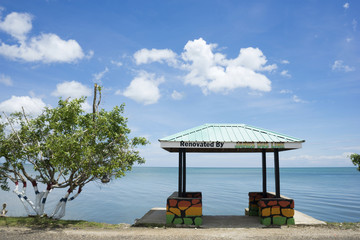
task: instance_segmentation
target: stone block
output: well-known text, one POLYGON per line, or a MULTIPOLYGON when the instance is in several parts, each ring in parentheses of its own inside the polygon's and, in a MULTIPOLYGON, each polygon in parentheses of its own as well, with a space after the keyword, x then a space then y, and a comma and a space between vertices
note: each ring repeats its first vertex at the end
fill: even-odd
POLYGON ((292 216, 291 218, 288 218, 287 221, 287 225, 295 225, 295 220, 292 216))
POLYGON ((267 204, 267 206, 275 206, 279 203, 276 201, 269 201, 267 204))
POLYGON ((265 208, 267 206, 265 202, 261 200, 259 201, 258 202, 258 206, 261 208, 265 208))
POLYGON ((166 216, 166 224, 172 224, 173 220, 175 216, 176 215, 170 214, 172 215, 168 214, 166 216))
POLYGON ((176 218, 173 220, 173 224, 183 224, 183 218, 176 218))
POLYGON ((288 208, 283 208, 282 210, 281 208, 282 215, 286 217, 293 217, 294 215, 294 209, 288 208))
POLYGON ((287 221, 287 218, 285 217, 278 216, 274 216, 273 219, 273 224, 276 225, 285 225, 287 221))
POLYGON ((193 220, 192 218, 186 218, 188 217, 184 218, 183 217, 184 224, 187 225, 194 225, 193 220))
POLYGON ((280 212, 280 207, 278 206, 273 206, 271 209, 271 215, 278 215, 282 212, 280 212))
POLYGON ((282 207, 288 207, 290 204, 290 202, 288 201, 279 201, 279 205, 282 207))
POLYGON ((188 216, 201 216, 202 214, 202 208, 200 207, 191 207, 189 208, 185 211, 185 215, 188 216))
POLYGON ((172 207, 176 207, 178 201, 174 199, 169 199, 169 206, 172 207))
POLYGON ((202 221, 203 221, 201 217, 196 217, 194 220, 194 225, 198 226, 202 225, 202 221))
POLYGON ((261 211, 261 215, 262 217, 266 217, 270 216, 271 212, 270 213, 270 208, 263 208, 261 211))
POLYGON ((188 208, 192 205, 191 200, 190 201, 186 200, 183 200, 178 202, 178 207, 180 210, 184 210, 188 208))
POLYGON ((173 215, 181 216, 181 212, 180 209, 176 208, 169 208, 168 212, 169 210, 169 212, 175 214, 173 215))
POLYGON ((269 217, 265 217, 267 218, 261 218, 261 224, 262 224, 266 226, 272 225, 271 224, 271 219, 273 218, 269 217))

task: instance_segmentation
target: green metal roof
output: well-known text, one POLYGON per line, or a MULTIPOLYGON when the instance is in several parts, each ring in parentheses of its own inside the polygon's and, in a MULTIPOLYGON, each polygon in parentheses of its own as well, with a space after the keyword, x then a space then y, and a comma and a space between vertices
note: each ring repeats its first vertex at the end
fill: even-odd
POLYGON ((304 140, 256 127, 251 126, 244 124, 206 124, 186 130, 170 136, 159 139, 161 147, 166 150, 172 152, 176 152, 185 147, 188 151, 197 152, 257 152, 265 150, 270 152, 278 149, 282 151, 301 148, 304 140))
POLYGON ((229 142, 304 142, 304 140, 292 137, 286 135, 263 129, 251 126, 244 124, 205 124, 200 126, 186 130, 170 136, 161 139, 158 141, 190 141, 203 142, 201 141, 210 142, 214 141, 229 142))

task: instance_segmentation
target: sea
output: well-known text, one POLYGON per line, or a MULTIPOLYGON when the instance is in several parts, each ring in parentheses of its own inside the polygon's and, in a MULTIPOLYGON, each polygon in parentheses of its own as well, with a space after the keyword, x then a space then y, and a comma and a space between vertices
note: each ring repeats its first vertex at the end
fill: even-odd
MULTIPOLYGON (((126 176, 106 184, 95 182, 86 185, 80 195, 73 201, 68 202, 64 219, 94 221, 114 224, 123 223, 133 223, 147 213, 153 207, 166 207, 166 198, 178 189, 178 167, 134 167, 132 171, 127 172, 126 176)), ((280 168, 280 194, 295 200, 295 209, 320 220, 334 222, 360 222, 360 172, 354 167, 335 168, 280 168)), ((188 167, 187 172, 187 191, 198 191, 203 193, 203 215, 244 215, 244 209, 248 207, 248 192, 262 191, 262 168, 194 168, 188 167)), ((26 216, 26 212, 19 199, 12 191, 6 192, 0 190, 0 204, 7 203, 8 216, 26 216)), ((59 199, 64 196, 66 189, 55 189, 49 194, 45 210, 48 214, 52 212, 59 199)), ((269 192, 275 192, 274 168, 267 168, 267 188, 269 192)), ((34 192, 30 183, 27 192, 29 197, 34 200, 34 192)), ((10 187, 15 187, 11 182, 10 187)))

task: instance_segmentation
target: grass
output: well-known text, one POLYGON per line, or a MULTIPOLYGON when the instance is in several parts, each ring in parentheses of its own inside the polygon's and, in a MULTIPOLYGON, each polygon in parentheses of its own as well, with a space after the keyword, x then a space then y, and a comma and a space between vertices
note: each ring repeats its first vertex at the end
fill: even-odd
POLYGON ((69 228, 84 229, 88 228, 105 229, 119 229, 128 226, 127 224, 109 224, 105 223, 91 222, 80 220, 60 220, 50 219, 46 217, 0 217, 0 227, 4 226, 9 227, 17 227, 42 228, 69 228))
MULTIPOLYGON (((80 220, 60 220, 50 219, 46 217, 0 217, 0 227, 26 227, 38 229, 70 228, 77 229, 121 229, 130 226, 127 224, 109 224, 105 223, 91 222, 80 220)), ((327 222, 327 225, 322 225, 316 226, 325 228, 346 230, 350 229, 355 230, 360 230, 360 222, 345 222, 341 223, 335 222, 327 222)), ((163 225, 144 224, 140 227, 163 227, 163 225)))
POLYGON ((353 230, 360 229, 360 222, 344 222, 340 223, 336 222, 327 222, 326 228, 327 227, 333 229, 342 229, 346 230, 347 229, 351 229, 353 230))

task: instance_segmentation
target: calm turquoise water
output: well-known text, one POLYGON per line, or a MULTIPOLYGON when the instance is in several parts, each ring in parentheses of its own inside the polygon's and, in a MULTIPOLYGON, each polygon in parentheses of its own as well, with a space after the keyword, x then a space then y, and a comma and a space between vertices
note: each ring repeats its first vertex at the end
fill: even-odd
MULTIPOLYGON (((136 218, 140 218, 150 209, 154 207, 165 207, 167 198, 172 192, 177 190, 177 168, 136 167, 123 178, 112 182, 106 185, 95 183, 86 186, 77 199, 68 203, 65 219, 81 219, 91 221, 114 223, 133 223, 136 218)), ((295 209, 324 221, 342 222, 347 221, 360 222, 360 173, 354 168, 284 168, 280 170, 281 194, 294 199, 295 203, 295 209)), ((262 191, 262 183, 261 168, 187 168, 187 191, 201 191, 203 195, 203 215, 244 215, 244 209, 248 206, 248 191, 262 191)), ((11 192, 0 192, 0 204, 7 202, 10 216, 25 216, 26 212, 15 194, 11 192)), ((65 190, 56 189, 49 195, 46 209, 49 214, 65 190)), ((275 191, 273 169, 268 169, 268 191, 275 191)), ((32 186, 28 188, 28 195, 33 198, 32 186)))

